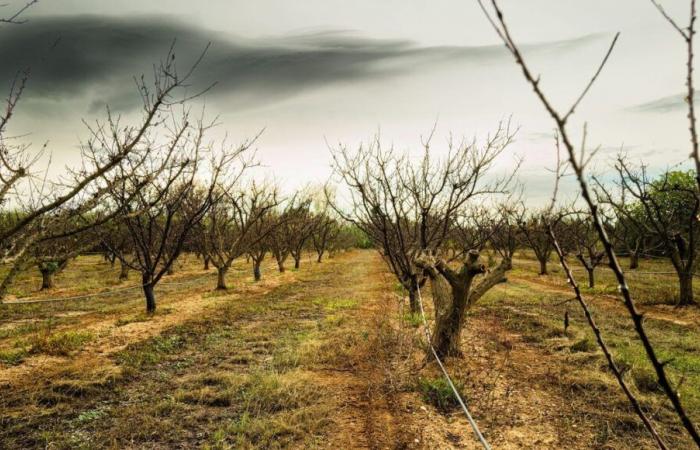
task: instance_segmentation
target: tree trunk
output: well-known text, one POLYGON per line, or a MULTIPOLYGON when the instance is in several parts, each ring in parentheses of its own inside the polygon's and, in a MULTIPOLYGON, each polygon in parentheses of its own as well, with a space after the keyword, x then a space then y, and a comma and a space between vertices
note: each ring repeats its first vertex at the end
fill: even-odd
POLYGON ((295 255, 294 260, 295 262, 294 267, 295 269, 299 269, 300 268, 300 264, 301 256, 297 257, 295 255))
POLYGON ((207 271, 210 269, 210 257, 208 256, 207 255, 204 259, 204 270, 207 271))
POLYGON ((433 346, 439 356, 457 356, 461 355, 460 344, 463 321, 466 311, 468 291, 459 286, 455 285, 451 286, 443 276, 437 276, 431 280, 431 284, 436 313, 436 319, 433 334, 433 346))
POLYGON ((260 267, 261 263, 260 261, 254 261, 253 268, 254 280, 256 281, 260 281, 261 279, 261 271, 260 267))
POLYGON ((679 302, 678 300, 677 306, 681 307, 685 306, 689 306, 695 304, 693 296, 693 274, 691 273, 689 274, 683 273, 679 275, 680 291, 679 302))
POLYGON ((227 289, 226 282, 226 275, 228 268, 224 266, 217 269, 218 273, 216 290, 225 290, 227 289))
POLYGON ((590 268, 589 270, 587 267, 588 277, 588 287, 590 288, 594 288, 595 286, 594 268, 590 268))
POLYGON ((278 269, 280 273, 284 273, 286 269, 285 270, 284 261, 282 260, 277 259, 278 267, 278 269))
POLYGON ((321 263, 324 254, 324 250, 322 250, 317 252, 318 254, 317 263, 321 263))
POLYGON ((632 270, 637 269, 639 266, 639 256, 637 252, 630 252, 630 264, 629 268, 632 270))
POLYGON ((541 258, 542 259, 538 259, 540 266, 540 270, 539 274, 542 275, 546 275, 548 274, 547 267, 547 259, 541 258))
POLYGON ((144 281, 143 290, 146 300, 146 309, 147 313, 151 314, 155 312, 156 308, 156 303, 154 291, 154 284, 144 281))
POLYGON ((127 280, 128 278, 129 267, 122 261, 120 261, 120 269, 119 280, 122 281, 127 280))
POLYGON ((417 289, 409 289, 409 302, 411 313, 415 314, 420 312, 420 309, 418 304, 417 289))
POLYGON ((48 269, 40 269, 40 270, 42 277, 42 281, 41 290, 43 290, 50 289, 54 287, 53 278, 53 271, 48 269))

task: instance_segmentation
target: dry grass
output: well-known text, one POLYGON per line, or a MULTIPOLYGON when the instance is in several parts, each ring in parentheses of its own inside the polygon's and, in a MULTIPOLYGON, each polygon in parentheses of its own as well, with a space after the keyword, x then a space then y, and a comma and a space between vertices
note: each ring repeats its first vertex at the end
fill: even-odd
MULTIPOLYGON (((231 275, 229 292, 213 291, 214 274, 202 280, 200 262, 188 257, 171 279, 188 282, 160 289, 158 315, 145 316, 139 291, 68 303, 7 307, 0 321, 0 447, 5 448, 333 448, 473 448, 472 436, 435 364, 427 360, 420 316, 410 314, 399 300, 401 293, 375 253, 367 251, 344 255, 319 265, 305 260, 300 271, 275 272, 273 264, 265 267, 263 282, 253 283, 247 266, 238 265, 231 275)), ((470 313, 464 336, 465 357, 448 359, 447 364, 483 431, 496 448, 653 448, 611 376, 575 304, 559 304, 570 296, 553 268, 551 277, 539 277, 527 261, 515 269, 508 284, 497 287, 470 313), (566 335, 562 328, 563 314, 568 307, 572 323, 566 335)), ((675 357, 669 366, 690 412, 700 421, 700 328, 695 311, 669 309, 652 300, 655 293, 671 287, 657 280, 652 291, 641 290, 650 318, 646 323, 664 358, 675 357)), ((673 448, 689 448, 653 378, 620 305, 608 297, 603 274, 600 291, 588 291, 598 319, 629 380, 673 448)), ((72 272, 91 270, 80 260, 58 280, 59 290, 38 295, 71 295, 96 289, 95 281, 72 272), (75 286, 61 291, 67 280, 75 280, 75 286)), ((427 314, 431 317, 430 295, 425 291, 427 314)), ((92 256, 91 264, 109 268, 92 256)), ((31 287, 33 274, 27 274, 26 285, 31 287)))

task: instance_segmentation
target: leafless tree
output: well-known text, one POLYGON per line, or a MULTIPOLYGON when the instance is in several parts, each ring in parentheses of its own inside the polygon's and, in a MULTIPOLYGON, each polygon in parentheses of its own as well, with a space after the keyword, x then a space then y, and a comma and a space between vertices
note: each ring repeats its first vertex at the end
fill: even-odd
POLYGON ((30 252, 32 262, 38 269, 42 277, 41 290, 51 289, 54 287, 54 277, 62 272, 67 266, 70 260, 76 258, 82 252, 94 245, 94 241, 90 240, 87 233, 76 235, 68 237, 48 240, 33 246, 30 252))
POLYGON ((461 356, 461 335, 465 316, 468 310, 490 289, 503 280, 507 271, 512 265, 509 260, 504 259, 492 271, 487 271, 486 266, 480 262, 480 256, 478 251, 474 250, 468 253, 459 270, 452 269, 443 259, 427 253, 420 255, 416 258, 416 265, 426 271, 431 281, 431 287, 435 309, 435 326, 432 334, 433 340, 432 344, 438 354, 442 356, 461 356), (475 285, 475 279, 482 274, 486 275, 475 285))
POLYGON ((251 244, 247 246, 247 255, 252 262, 254 280, 259 282, 262 278, 261 265, 270 249, 270 235, 279 223, 279 217, 270 210, 261 215, 260 220, 255 221, 252 225, 251 230, 251 236, 266 236, 266 239, 255 239, 251 244))
MULTIPOLYGON (((592 155, 586 153, 585 143, 577 150, 569 136, 568 121, 597 79, 605 65, 613 49, 619 35, 616 35, 596 72, 570 107, 563 113, 554 107, 542 89, 539 77, 535 76, 526 62, 505 21, 503 13, 496 0, 490 1, 494 15, 487 9, 482 0, 478 0, 481 7, 492 26, 520 67, 525 78, 554 122, 567 156, 569 168, 574 174, 578 182, 582 198, 590 213, 597 233, 604 248, 609 265, 618 281, 623 301, 633 323, 634 328, 657 375, 657 381, 672 404, 675 412, 692 440, 700 449, 700 436, 693 422, 688 416, 668 376, 665 363, 660 361, 644 327, 643 315, 638 311, 630 293, 626 278, 617 258, 601 218, 600 209, 592 191, 588 185, 584 170, 592 155)), ((693 148, 692 156, 696 166, 696 177, 700 177, 700 163, 695 126, 692 72, 693 64, 693 54, 692 47, 695 19, 695 0, 691 0, 691 19, 686 33, 672 22, 677 30, 681 32, 688 46, 688 96, 691 137, 693 148)), ((668 448, 637 404, 628 396, 636 411, 659 447, 664 449, 668 448)), ((582 298, 576 286, 572 283, 578 299, 582 298)), ((608 358, 610 367, 615 367, 612 359, 608 358)), ((565 262, 560 251, 560 261, 565 262)), ((589 319, 592 329, 597 329, 589 319)), ((585 304, 580 302, 586 311, 585 304)))
MULTIPOLYGON (((638 211, 630 210, 630 205, 625 201, 624 194, 617 202, 618 207, 623 211, 616 211, 617 208, 610 208, 601 211, 604 217, 604 224, 609 236, 615 247, 622 254, 627 254, 630 260, 629 269, 632 270, 639 268, 639 258, 645 254, 655 250, 650 244, 651 234, 646 226, 639 227, 639 220, 629 220, 628 215, 635 216, 638 211)), ((605 203, 604 196, 599 193, 598 199, 601 203, 605 203)))
POLYGON ((4 114, 0 119, 0 203, 8 214, 15 215, 13 225, 2 230, 0 237, 0 259, 19 258, 36 241, 70 236, 107 222, 117 214, 116 210, 107 208, 110 203, 103 200, 112 188, 104 181, 117 182, 118 167, 127 159, 133 158, 131 164, 138 160, 144 160, 162 128, 166 126, 168 120, 174 120, 173 108, 191 98, 185 92, 192 74, 200 59, 183 75, 178 75, 172 47, 165 60, 154 67, 154 83, 150 87, 143 76, 136 81, 143 103, 142 119, 134 125, 124 123, 108 109, 107 120, 90 125, 86 123, 90 136, 82 147, 83 161, 77 170, 70 170, 60 179, 52 180, 38 174, 34 168, 41 153, 30 155, 26 146, 12 145, 6 134, 6 127, 23 92, 27 78, 21 76, 13 83, 4 114))
POLYGON ((541 211, 534 211, 526 215, 524 206, 521 210, 521 216, 517 219, 517 223, 524 241, 533 252, 540 266, 539 275, 548 275, 547 264, 554 249, 550 238, 547 231, 547 224, 543 218, 547 216, 541 211))
POLYGON ((227 289, 226 275, 234 260, 246 254, 260 243, 269 239, 271 234, 275 229, 276 224, 268 219, 270 214, 278 204, 276 188, 252 183, 247 186, 230 186, 225 189, 224 194, 211 208, 203 224, 203 237, 208 242, 207 249, 207 255, 218 271, 217 289, 227 289))
POLYGON ((588 288, 595 288, 595 268, 602 264, 605 259, 605 253, 600 245, 600 240, 593 224, 589 216, 584 214, 579 214, 561 222, 561 231, 557 237, 564 235, 564 240, 569 242, 573 250, 576 257, 586 270, 588 277, 588 288))
POLYGON ((494 251, 500 256, 503 261, 507 261, 511 263, 517 249, 522 243, 522 234, 518 222, 519 218, 522 217, 522 204, 517 202, 504 202, 496 207, 494 217, 491 226, 492 231, 489 236, 489 241, 494 251))
POLYGON ((123 221, 114 220, 95 228, 91 233, 95 235, 101 244, 107 254, 109 254, 110 261, 114 261, 119 260, 120 266, 119 281, 128 280, 129 268, 127 261, 133 257, 133 241, 129 229, 123 221))
POLYGON ((173 128, 172 136, 163 145, 149 149, 149 156, 144 160, 124 159, 114 179, 108 179, 109 199, 120 213, 116 220, 128 229, 133 253, 126 254, 118 248, 111 248, 127 266, 141 274, 147 312, 152 313, 156 308, 154 288, 181 253, 188 237, 220 194, 216 189, 219 179, 246 149, 242 147, 230 149, 224 147, 216 153, 210 144, 205 144, 205 134, 209 127, 199 122, 198 126, 192 126, 186 114, 173 128), (210 167, 205 167, 204 158, 209 155, 210 167))
POLYGON ((317 262, 321 263, 326 252, 334 248, 334 244, 342 230, 341 225, 338 220, 330 215, 328 209, 315 215, 314 219, 315 223, 313 232, 311 236, 313 247, 317 255, 317 262))
MULTIPOLYGON (((512 141, 513 135, 508 124, 500 124, 495 133, 487 138, 482 146, 476 140, 455 142, 450 138, 446 158, 438 160, 431 155, 430 144, 433 134, 423 142, 423 157, 418 161, 410 161, 408 156, 383 149, 379 138, 353 152, 343 145, 333 152, 335 172, 350 189, 350 212, 345 212, 336 206, 335 210, 346 220, 354 224, 367 234, 403 286, 409 293, 411 311, 419 311, 417 300, 418 288, 430 277, 438 318, 434 335, 437 350, 443 354, 458 354, 462 322, 466 309, 494 284, 493 279, 502 279, 502 274, 491 273, 472 290, 472 282, 475 276, 484 273, 485 269, 478 261, 478 251, 472 251, 463 262, 460 271, 453 271, 444 260, 434 256, 439 250, 443 250, 459 214, 471 200, 485 194, 503 193, 511 178, 485 181, 484 176, 512 141)), ((497 271, 503 270, 505 266, 501 265, 497 271)))

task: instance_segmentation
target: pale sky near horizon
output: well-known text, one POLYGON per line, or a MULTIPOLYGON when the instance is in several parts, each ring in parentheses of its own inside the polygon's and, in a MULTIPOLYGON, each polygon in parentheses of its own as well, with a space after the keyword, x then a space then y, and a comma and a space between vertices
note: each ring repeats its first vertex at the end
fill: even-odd
MULTIPOLYGON (((258 144, 260 162, 288 189, 305 182, 324 182, 329 176, 327 142, 355 146, 380 130, 384 141, 402 150, 419 151, 421 137, 438 121, 434 150, 439 153, 448 134, 482 137, 508 117, 521 129, 511 150, 497 165, 500 172, 512 169, 515 154, 524 159, 520 174, 530 205, 549 197, 553 180, 546 168, 554 163, 552 124, 474 1, 324 0, 191 1, 173 0, 135 1, 42 0, 26 14, 27 24, 0 28, 0 83, 7 85, 16 70, 30 65, 33 74, 10 131, 39 145, 48 140, 55 167, 78 161, 78 142, 87 136, 82 120, 100 116, 106 103, 128 115, 138 103, 132 79, 164 55, 172 39, 177 39, 176 53, 184 60, 193 58, 209 40, 213 45, 198 73, 200 83, 219 82, 206 98, 207 112, 220 115, 219 133, 227 132, 232 140, 242 140, 266 128, 258 144), (47 54, 47 48, 59 37, 58 45, 47 54)), ((603 174, 621 147, 632 158, 658 171, 688 160, 689 140, 681 94, 684 88, 684 46, 678 35, 660 16, 648 0, 594 1, 556 0, 504 0, 500 2, 511 29, 557 105, 565 106, 576 97, 598 64, 615 32, 621 31, 620 40, 602 76, 580 108, 573 123, 578 137, 583 121, 588 122, 588 143, 602 146, 593 169, 603 174)), ((682 23, 687 22, 687 1, 664 1, 665 7, 682 23)), ((7 10, 21 6, 22 1, 12 0, 7 10)))

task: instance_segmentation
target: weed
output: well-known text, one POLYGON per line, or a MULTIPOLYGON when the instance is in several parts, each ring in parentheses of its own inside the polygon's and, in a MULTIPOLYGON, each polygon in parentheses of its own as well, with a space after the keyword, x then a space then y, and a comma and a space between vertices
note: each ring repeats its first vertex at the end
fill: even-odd
MULTIPOLYGON (((446 414, 460 405, 454 394, 449 384, 445 378, 440 377, 438 378, 420 378, 418 381, 418 389, 422 394, 424 401, 432 405, 442 412, 446 414)), ((463 386, 460 382, 455 385, 459 393, 462 390, 463 386)))

